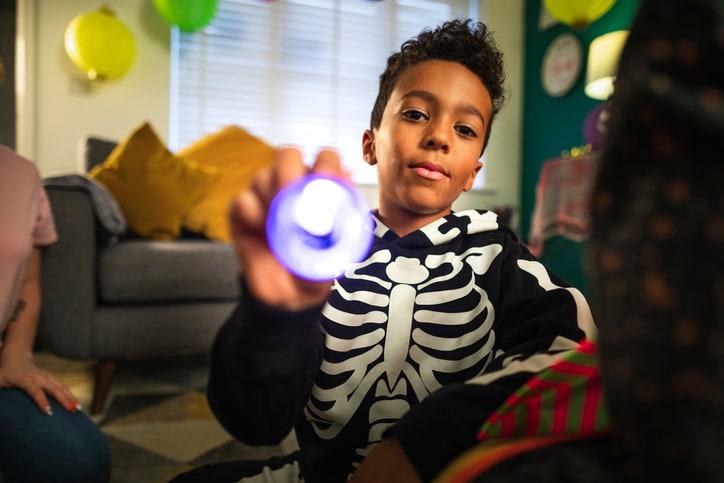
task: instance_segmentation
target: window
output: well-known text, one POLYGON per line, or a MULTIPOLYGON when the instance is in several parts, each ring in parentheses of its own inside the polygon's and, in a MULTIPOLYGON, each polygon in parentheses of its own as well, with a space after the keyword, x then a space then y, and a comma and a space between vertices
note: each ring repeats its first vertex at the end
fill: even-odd
POLYGON ((184 147, 204 135, 230 124, 236 124, 272 144, 292 143, 301 146, 310 160, 318 146, 334 146, 340 149, 344 164, 352 171, 354 182, 376 184, 376 171, 364 163, 361 156, 362 133, 368 127, 370 112, 377 93, 378 78, 384 69, 387 57, 409 38, 416 35, 425 27, 434 26, 452 18, 471 16, 470 0, 276 0, 219 0, 216 16, 210 25, 196 33, 183 33, 174 28, 172 40, 171 106, 169 144, 174 148, 184 147))

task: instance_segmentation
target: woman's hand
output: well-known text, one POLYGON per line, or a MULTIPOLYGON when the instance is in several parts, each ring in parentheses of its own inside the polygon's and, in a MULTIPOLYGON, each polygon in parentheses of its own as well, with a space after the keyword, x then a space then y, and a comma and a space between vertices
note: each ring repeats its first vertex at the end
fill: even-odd
POLYGON ((50 373, 37 367, 29 357, 9 357, 3 352, 2 363, 0 367, 0 388, 10 388, 14 387, 22 390, 28 394, 43 413, 50 414, 50 407, 46 394, 54 397, 59 404, 69 411, 74 412, 81 410, 79 402, 67 387, 59 381, 50 373))
POLYGON ((237 196, 232 203, 230 218, 232 236, 237 258, 249 289, 257 299, 267 304, 291 310, 298 310, 322 303, 327 299, 332 281, 313 282, 299 278, 291 273, 278 261, 270 250, 266 235, 266 220, 270 204, 275 195, 284 187, 293 181, 310 173, 324 174, 344 178, 348 177, 341 167, 340 159, 336 151, 325 149, 320 151, 311 169, 304 164, 302 154, 297 148, 285 147, 277 151, 274 166, 259 173, 252 182, 250 188, 237 196))

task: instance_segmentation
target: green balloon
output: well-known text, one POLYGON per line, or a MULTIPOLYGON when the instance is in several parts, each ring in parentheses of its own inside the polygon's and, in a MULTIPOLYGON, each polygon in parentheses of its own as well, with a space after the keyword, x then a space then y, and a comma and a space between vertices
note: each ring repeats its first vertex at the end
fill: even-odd
POLYGON ((183 32, 193 32, 202 28, 209 24, 213 18, 216 12, 218 0, 153 0, 155 7, 165 21, 172 25, 177 25, 183 32))

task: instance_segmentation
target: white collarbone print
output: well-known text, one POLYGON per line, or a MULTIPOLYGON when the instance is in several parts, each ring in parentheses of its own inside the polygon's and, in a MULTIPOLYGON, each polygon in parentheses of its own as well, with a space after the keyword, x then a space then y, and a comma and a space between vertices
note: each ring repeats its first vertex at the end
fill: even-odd
POLYGON ((372 444, 380 441, 384 430, 410 409, 410 402, 418 402, 444 385, 446 375, 469 373, 470 377, 481 373, 491 359, 495 338, 492 328, 495 317, 493 305, 477 278, 485 274, 503 248, 498 243, 485 246, 469 248, 461 253, 445 252, 430 255, 430 250, 421 250, 421 259, 397 255, 383 248, 371 255, 364 263, 335 284, 335 290, 324 310, 326 352, 305 413, 316 433, 322 439, 330 439, 338 435, 363 404, 370 409, 363 419, 370 427, 367 445, 356 450, 362 458, 372 444))

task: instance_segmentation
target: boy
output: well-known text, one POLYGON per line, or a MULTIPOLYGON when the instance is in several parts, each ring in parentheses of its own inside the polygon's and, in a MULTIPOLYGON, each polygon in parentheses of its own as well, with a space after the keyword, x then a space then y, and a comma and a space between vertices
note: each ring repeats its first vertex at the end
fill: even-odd
MULTIPOLYGON (((485 25, 468 21, 451 21, 404 44, 400 52, 389 58, 362 147, 365 162, 377 166, 379 181, 379 209, 375 211, 375 242, 367 259, 335 282, 315 283, 296 278, 283 268, 268 250, 264 230, 266 210, 277 189, 308 172, 297 149, 280 149, 274 169, 260 175, 233 204, 231 224, 244 287, 242 302, 220 332, 215 343, 208 393, 210 404, 225 429, 247 444, 277 444, 294 428, 301 449, 297 455, 270 463, 264 473, 251 481, 270 481, 343 482, 354 473, 353 481, 429 481, 455 456, 475 443, 475 434, 489 413, 536 371, 550 364, 563 351, 574 348, 593 326, 589 310, 581 294, 544 269, 490 211, 451 212, 452 202, 473 184, 490 131, 492 119, 502 104, 502 59, 485 25)), ((333 150, 320 151, 312 171, 342 177, 339 159, 333 150)), ((261 468, 246 469, 246 475, 259 472, 261 468)), ((238 465, 234 478, 242 476, 238 465)))

